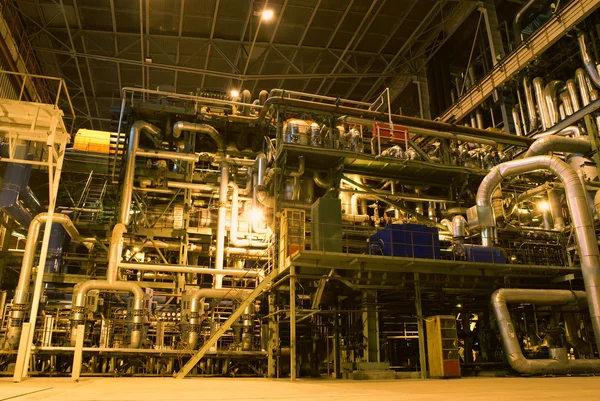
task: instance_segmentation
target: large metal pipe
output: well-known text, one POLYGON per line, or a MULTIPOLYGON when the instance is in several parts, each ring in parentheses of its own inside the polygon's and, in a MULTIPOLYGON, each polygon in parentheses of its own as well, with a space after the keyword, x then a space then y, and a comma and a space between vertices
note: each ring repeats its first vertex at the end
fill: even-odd
POLYGON ((534 98, 532 90, 531 85, 528 78, 524 76, 523 81, 523 85, 526 101, 529 120, 529 132, 535 131, 538 127, 538 118, 534 98))
POLYGON ((476 205, 487 207, 491 206, 491 197, 496 187, 506 178, 538 170, 549 170, 561 181, 564 187, 578 250, 591 318, 596 341, 600 350, 600 256, 591 213, 588 203, 587 194, 577 173, 567 164, 558 158, 549 156, 535 156, 528 158, 510 161, 493 167, 483 180, 479 187, 476 198, 476 205))
POLYGON ((236 277, 255 277, 259 275, 259 272, 254 270, 236 269, 223 269, 217 272, 217 270, 210 268, 206 268, 189 265, 155 264, 143 263, 135 263, 123 262, 118 265, 119 269, 130 269, 134 270, 156 272, 179 273, 204 274, 211 275, 221 274, 236 277))
POLYGON ((513 31, 515 47, 521 44, 522 40, 521 29, 521 19, 525 16, 527 12, 538 0, 530 0, 526 3, 518 10, 513 19, 513 31))
POLYGON ((580 68, 576 70, 576 76, 577 82, 582 99, 582 103, 584 107, 590 104, 590 95, 587 83, 587 77, 584 69, 580 68))
POLYGON ((579 98, 577 94, 577 86, 574 80, 570 79, 566 81, 566 85, 567 91, 569 95, 572 107, 574 112, 576 112, 581 108, 579 102, 579 98))
POLYGON ((183 121, 178 121, 180 122, 175 123, 172 130, 172 133, 175 138, 179 137, 183 131, 189 131, 203 133, 209 135, 216 143, 219 151, 224 152, 226 149, 226 143, 225 139, 213 126, 205 124, 200 124, 183 121))
POLYGON ((163 159, 177 161, 194 162, 198 162, 199 158, 199 155, 192 153, 187 153, 167 151, 162 150, 142 149, 138 149, 136 152, 136 156, 163 159))
POLYGON ((596 87, 600 87, 600 77, 596 63, 592 59, 587 49, 586 36, 583 31, 579 31, 577 35, 578 42, 583 63, 589 77, 596 87))
POLYGON ((243 239, 239 238, 238 229, 239 199, 239 189, 238 185, 234 182, 229 182, 229 185, 232 189, 232 199, 230 233, 230 242, 236 247, 245 248, 243 247, 266 248, 269 244, 268 242, 252 240, 250 239, 243 239))
POLYGON ((552 126, 546 101, 544 95, 544 88, 543 79, 540 77, 536 77, 533 81, 534 91, 539 112, 541 117, 542 127, 544 131, 548 129, 552 126))
POLYGON ((580 291, 558 290, 505 289, 500 289, 493 293, 491 300, 496 321, 501 336, 504 353, 512 368, 523 374, 559 374, 600 372, 600 359, 585 359, 560 361, 556 359, 540 359, 530 360, 525 358, 522 352, 519 340, 507 306, 508 303, 526 303, 530 304, 558 306, 577 303, 587 295, 580 291))
MULTIPOLYGON (((19 277, 14 296, 11 314, 11 325, 8 329, 7 336, 7 342, 10 347, 18 345, 25 313, 29 309, 30 295, 29 290, 36 249, 38 244, 40 231, 43 224, 47 223, 48 217, 47 213, 40 213, 31 222, 28 229, 27 238, 23 255, 19 277)), ((81 236, 68 216, 63 214, 55 213, 52 220, 53 223, 62 225, 67 233, 75 241, 82 242, 85 240, 81 236)), ((51 224, 46 224, 46 229, 50 229, 51 224)))
MULTIPOLYGON (((224 269, 224 253, 226 229, 226 207, 228 194, 229 174, 229 166, 227 162, 221 162, 221 171, 219 195, 219 201, 216 240, 215 269, 220 270, 224 269)), ((223 277, 220 275, 215 275, 213 286, 216 290, 222 288, 222 281, 223 277)))
POLYGON ((161 131, 159 128, 147 122, 139 120, 132 125, 130 132, 125 170, 122 186, 121 195, 121 208, 119 218, 119 222, 128 225, 132 219, 130 215, 134 180, 136 154, 139 143, 139 139, 141 131, 144 130, 154 135, 159 135, 161 131))
POLYGON ((552 217, 554 224, 554 230, 562 231, 565 227, 565 221, 562 213, 561 196, 561 191, 549 188, 547 191, 549 204, 552 217))
POLYGON ((554 125, 561 120, 559 113, 559 106, 558 93, 563 89, 565 85, 563 81, 557 80, 552 80, 545 86, 544 91, 544 96, 547 107, 548 117, 549 115, 550 126, 554 125))
POLYGON ((591 145, 589 141, 580 137, 581 138, 572 138, 560 136, 545 136, 538 139, 534 142, 526 153, 524 158, 545 154, 549 152, 560 152, 584 154, 591 152, 591 145))
POLYGON ((109 258, 106 276, 106 280, 91 280, 77 284, 74 288, 72 300, 71 323, 71 342, 74 346, 77 326, 83 324, 85 319, 87 294, 91 290, 125 292, 130 293, 134 296, 134 301, 132 307, 130 347, 137 348, 141 345, 143 325, 146 319, 145 312, 145 292, 140 286, 132 282, 118 281, 118 265, 121 259, 123 246, 123 235, 126 231, 125 224, 119 223, 113 229, 109 250, 109 258))
POLYGON ((513 120, 517 136, 522 136, 523 134, 523 130, 520 119, 519 114, 517 109, 517 105, 516 105, 512 108, 512 112, 513 120))

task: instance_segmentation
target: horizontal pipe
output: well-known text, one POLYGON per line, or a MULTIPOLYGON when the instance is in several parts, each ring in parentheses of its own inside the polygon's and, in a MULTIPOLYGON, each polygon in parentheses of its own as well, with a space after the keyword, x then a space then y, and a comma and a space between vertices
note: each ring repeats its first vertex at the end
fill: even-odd
POLYGON ((259 271, 236 269, 229 269, 217 270, 210 268, 206 268, 190 265, 155 264, 122 262, 118 264, 119 269, 129 269, 143 271, 178 273, 185 273, 215 275, 220 274, 228 276, 241 277, 256 277, 260 275, 259 271))
POLYGON ((208 184, 204 184, 184 182, 168 181, 166 185, 170 188, 183 189, 188 189, 194 191, 207 192, 216 191, 218 187, 208 184))
POLYGON ((549 152, 561 152, 583 154, 591 153, 591 144, 588 140, 581 138, 573 138, 558 136, 547 136, 538 139, 534 142, 526 153, 524 158, 545 154, 549 152))
POLYGON ((199 158, 199 155, 192 153, 186 153, 167 151, 159 150, 143 149, 139 149, 136 151, 136 155, 141 157, 156 158, 176 161, 194 162, 198 162, 199 158))

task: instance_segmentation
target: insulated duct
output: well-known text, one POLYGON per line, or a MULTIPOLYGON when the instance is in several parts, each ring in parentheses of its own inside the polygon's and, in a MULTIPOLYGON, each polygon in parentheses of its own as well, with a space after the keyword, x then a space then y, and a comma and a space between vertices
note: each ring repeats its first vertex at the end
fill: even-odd
MULTIPOLYGON (((23 320, 26 312, 29 308, 30 296, 29 290, 36 249, 39 239, 42 224, 47 223, 48 217, 47 213, 40 213, 31 222, 28 229, 27 238, 22 260, 20 273, 13 301, 13 307, 11 313, 11 325, 8 329, 7 336, 7 342, 10 347, 18 345, 21 333, 23 320)), ((83 242, 87 240, 81 237, 73 223, 67 215, 55 213, 52 220, 53 224, 61 225, 74 241, 83 242)))
POLYGON ((493 293, 491 300, 494 313, 501 336, 503 349, 506 357, 512 368, 522 374, 559 374, 582 373, 595 373, 600 372, 600 360, 596 359, 570 360, 563 361, 555 359, 540 359, 530 360, 525 358, 522 352, 518 337, 507 306, 508 303, 525 303, 539 305, 562 306, 560 305, 578 304, 580 300, 585 299, 586 294, 580 291, 556 290, 506 289, 500 289, 493 293))
POLYGON ((215 141, 220 152, 224 152, 227 148, 225 139, 213 126, 205 124, 192 123, 190 122, 180 121, 175 123, 172 129, 172 133, 175 138, 180 138, 182 131, 189 131, 201 133, 208 135, 215 141))
POLYGON ((535 102, 532 90, 531 85, 528 78, 524 76, 523 81, 523 85, 526 101, 529 120, 529 132, 535 131, 538 127, 538 120, 535 102))
POLYGON ((560 136, 546 136, 536 140, 531 146, 524 156, 526 158, 545 154, 549 152, 562 152, 584 154, 591 152, 591 145, 588 140, 581 138, 572 138, 560 136))
POLYGON ((544 89, 543 78, 538 77, 533 80, 534 91, 537 103, 541 118, 542 124, 542 129, 545 131, 552 126, 546 101, 544 95, 544 89))
POLYGON ((571 218, 571 222, 575 235, 587 297, 596 342, 600 350, 600 256, 591 213, 588 203, 586 192, 577 173, 567 164, 558 158, 549 156, 537 156, 528 158, 506 162, 492 168, 483 180, 479 187, 476 198, 477 206, 489 207, 494 189, 501 183, 504 178, 527 173, 538 170, 548 170, 555 174, 563 184, 571 218))

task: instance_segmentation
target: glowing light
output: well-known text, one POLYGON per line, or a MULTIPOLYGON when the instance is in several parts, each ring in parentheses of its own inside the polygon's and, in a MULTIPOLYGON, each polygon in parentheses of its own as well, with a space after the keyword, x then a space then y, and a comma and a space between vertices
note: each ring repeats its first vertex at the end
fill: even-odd
POLYGON ((545 201, 542 201, 538 203, 538 208, 543 212, 547 211, 551 208, 550 207, 549 203, 545 201))
POLYGON ((138 247, 134 247, 133 250, 133 252, 139 252, 140 250, 140 248, 138 247))
POLYGON ((249 211, 248 216, 249 220, 252 222, 256 222, 261 221, 264 217, 263 211, 261 209, 257 208, 253 208, 249 211))
POLYGON ((239 97, 239 91, 234 89, 230 92, 231 97, 235 98, 239 97))
POLYGON ((274 13, 273 10, 269 9, 265 9, 262 13, 262 18, 264 21, 268 21, 272 19, 274 17, 274 13))
POLYGON ((462 308, 462 303, 461 305, 460 303, 455 306, 458 308, 462 308))

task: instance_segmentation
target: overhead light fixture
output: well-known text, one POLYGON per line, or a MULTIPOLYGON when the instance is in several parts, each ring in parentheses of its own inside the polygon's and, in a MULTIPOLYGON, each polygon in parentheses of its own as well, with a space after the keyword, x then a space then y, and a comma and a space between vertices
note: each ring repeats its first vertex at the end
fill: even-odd
POLYGON ((232 98, 236 98, 239 97, 239 91, 235 89, 234 89, 230 91, 230 95, 232 98))
POLYGON ((462 308, 462 304, 459 303, 455 306, 458 308, 462 308))
POLYGON ((274 18, 274 14, 273 10, 270 9, 266 9, 262 11, 262 15, 261 16, 264 21, 268 21, 274 18))
POLYGON ((144 59, 145 63, 148 63, 149 64, 153 62, 153 61, 152 57, 145 57, 144 59))
POLYGON ((545 201, 542 201, 538 203, 538 209, 539 207, 540 211, 545 212, 549 210, 550 208, 550 207, 549 203, 545 201))

